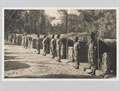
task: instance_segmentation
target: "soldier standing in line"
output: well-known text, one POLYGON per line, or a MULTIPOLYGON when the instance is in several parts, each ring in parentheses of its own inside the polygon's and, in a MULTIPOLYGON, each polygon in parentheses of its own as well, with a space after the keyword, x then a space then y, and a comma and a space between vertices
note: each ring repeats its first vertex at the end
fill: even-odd
POLYGON ((14 34, 13 32, 12 43, 14 43, 14 34))
POLYGON ((78 69, 79 69, 80 62, 79 57, 80 56, 79 53, 80 49, 80 45, 78 39, 80 38, 76 37, 75 40, 75 42, 73 48, 73 53, 74 51, 73 55, 73 59, 76 63, 75 68, 78 69))
POLYGON ((23 34, 22 39, 22 45, 25 49, 25 34, 23 34))
POLYGON ((14 41, 15 46, 16 44, 16 34, 15 32, 14 41))
POLYGON ((18 40, 18 36, 16 36, 16 44, 17 46, 19 41, 18 40))
POLYGON ((95 71, 97 68, 97 40, 95 38, 95 33, 93 31, 90 36, 90 40, 88 42, 88 62, 90 66, 91 71, 92 70, 91 74, 94 75, 95 75, 95 71))
POLYGON ((60 35, 57 36, 56 44, 57 56, 58 57, 57 61, 60 62, 61 58, 61 42, 60 35))
POLYGON ((67 47, 66 46, 67 38, 62 38, 61 41, 61 58, 65 59, 66 57, 67 59, 66 53, 66 49, 67 47))
POLYGON ((31 50, 32 41, 32 37, 30 35, 29 40, 29 47, 31 50))
POLYGON ((43 55, 46 56, 47 52, 46 54, 47 50, 46 51, 47 47, 47 36, 45 34, 42 42, 43 46, 43 55))
POLYGON ((27 50, 28 46, 28 38, 26 33, 25 38, 25 47, 27 50))
POLYGON ((13 33, 11 33, 11 38, 10 42, 12 43, 13 41, 13 37, 14 39, 13 33))
POLYGON ((54 36, 53 34, 52 37, 50 44, 51 44, 51 50, 52 58, 56 57, 55 56, 56 43, 56 39, 55 41, 54 36))
POLYGON ((38 54, 40 54, 40 35, 37 35, 37 39, 36 42, 38 54))

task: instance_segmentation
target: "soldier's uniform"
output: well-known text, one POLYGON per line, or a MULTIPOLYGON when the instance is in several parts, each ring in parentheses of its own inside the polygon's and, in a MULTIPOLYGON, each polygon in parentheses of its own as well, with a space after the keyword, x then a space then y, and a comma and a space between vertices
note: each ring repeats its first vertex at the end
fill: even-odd
POLYGON ((97 41, 95 40, 90 39, 88 42, 88 62, 90 66, 90 67, 93 71, 93 75, 94 74, 97 67, 97 41))
POLYGON ((51 50, 52 58, 56 57, 55 56, 56 50, 56 40, 54 39, 52 39, 50 43, 51 45, 51 50))
POLYGON ((16 44, 16 35, 15 33, 14 40, 14 44, 16 44))
POLYGON ((31 50, 32 42, 32 37, 30 35, 29 40, 29 47, 31 50))
POLYGON ((61 38, 61 58, 65 59, 67 57, 66 53, 67 54, 66 52, 67 46, 66 47, 67 43, 67 39, 63 38, 62 40, 61 38))
POLYGON ((16 45, 18 45, 18 36, 16 36, 16 45))
POLYGON ((73 48, 73 53, 74 51, 73 55, 73 59, 76 63, 75 68, 78 69, 79 69, 80 62, 79 57, 80 56, 79 53, 80 49, 80 45, 79 42, 75 42, 73 48))
POLYGON ((28 46, 28 38, 26 34, 25 39, 25 47, 27 50, 28 46))
POLYGON ((11 34, 11 38, 10 42, 12 43, 14 38, 13 34, 11 34))
POLYGON ((22 39, 22 45, 25 49, 25 36, 23 34, 22 39))
POLYGON ((56 44, 57 56, 58 57, 57 61, 60 62, 61 58, 61 40, 59 38, 56 40, 56 44))
POLYGON ((40 54, 40 45, 41 47, 40 42, 40 38, 38 37, 36 41, 36 43, 38 54, 40 54))
POLYGON ((47 52, 47 38, 44 38, 42 42, 43 46, 43 53, 44 51, 43 55, 46 56, 47 52))

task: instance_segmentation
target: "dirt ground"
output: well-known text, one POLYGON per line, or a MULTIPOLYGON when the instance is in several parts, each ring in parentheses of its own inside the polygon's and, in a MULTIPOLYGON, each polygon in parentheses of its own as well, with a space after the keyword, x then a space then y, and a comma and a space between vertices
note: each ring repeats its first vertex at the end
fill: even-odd
POLYGON ((70 65, 64 62, 58 62, 54 59, 51 58, 47 56, 42 56, 44 55, 37 54, 35 49, 26 49, 21 46, 16 45, 6 42, 5 41, 4 51, 5 49, 4 66, 4 77, 7 78, 67 78, 65 79, 70 78, 98 78, 98 77, 90 75, 79 69, 76 69, 70 65))

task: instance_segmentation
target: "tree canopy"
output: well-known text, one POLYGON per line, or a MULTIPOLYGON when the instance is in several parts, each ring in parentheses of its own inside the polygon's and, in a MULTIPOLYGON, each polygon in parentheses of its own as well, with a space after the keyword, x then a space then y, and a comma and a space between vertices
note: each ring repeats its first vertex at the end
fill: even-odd
POLYGON ((47 11, 43 9, 39 10, 15 10, 5 9, 4 13, 5 29, 5 33, 7 32, 11 32, 11 33, 15 32, 20 33, 25 33, 25 32, 29 34, 64 34, 73 32, 76 33, 89 32, 87 33, 94 32, 100 37, 105 38, 107 37, 116 38, 116 10, 107 10, 103 9, 89 10, 83 10, 77 9, 73 10, 61 9, 55 11, 57 11, 60 17, 58 18, 56 18, 58 15, 54 16, 50 16, 44 12, 47 11), (69 11, 78 12, 76 13, 69 13, 69 11), (54 21, 57 23, 53 24, 52 24, 53 20, 54 21), (58 22, 56 21, 60 21, 58 22))

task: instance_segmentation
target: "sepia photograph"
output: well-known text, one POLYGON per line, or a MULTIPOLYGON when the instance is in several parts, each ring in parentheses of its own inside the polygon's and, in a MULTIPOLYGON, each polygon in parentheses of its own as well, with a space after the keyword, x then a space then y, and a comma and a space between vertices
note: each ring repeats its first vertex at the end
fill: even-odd
POLYGON ((27 80, 31 79, 36 80, 46 79, 50 79, 54 80, 55 79, 60 80, 64 79, 73 80, 95 80, 93 79, 100 80, 109 79, 116 80, 118 76, 119 67, 117 54, 118 52, 118 45, 117 47, 118 39, 118 8, 3 8, 3 22, 2 20, 3 27, 3 41, 2 39, 3 47, 3 58, 2 62, 3 78, 5 80, 9 79, 16 80, 16 79, 21 80, 27 79, 27 80))

